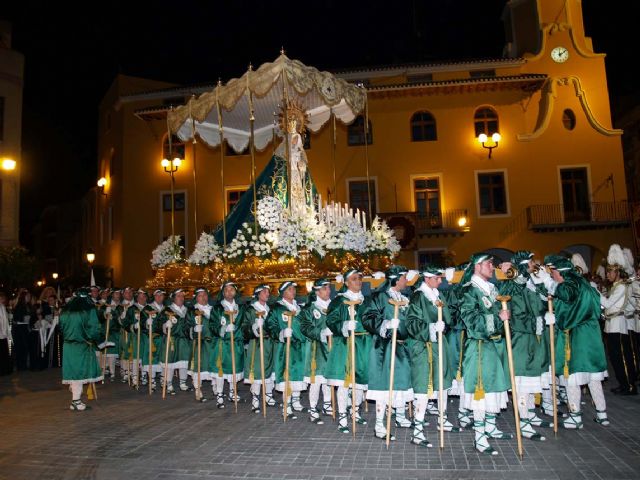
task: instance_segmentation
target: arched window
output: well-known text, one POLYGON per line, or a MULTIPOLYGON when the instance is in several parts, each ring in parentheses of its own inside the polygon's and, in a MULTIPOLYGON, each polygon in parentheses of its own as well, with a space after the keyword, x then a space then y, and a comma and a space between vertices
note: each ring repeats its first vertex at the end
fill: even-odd
POLYGON ((437 131, 435 118, 429 111, 420 111, 413 114, 411 118, 411 140, 415 142, 420 141, 433 141, 437 140, 437 131))
POLYGON ((166 137, 163 146, 163 158, 171 159, 178 157, 184 160, 185 156, 185 145, 180 138, 175 135, 172 135, 171 140, 171 147, 169 141, 169 136, 166 137))
POLYGON ((576 117, 574 113, 571 109, 565 109, 563 112, 562 121, 563 125, 566 129, 571 131, 575 128, 576 124, 576 117))
MULTIPOLYGON (((364 123, 364 117, 361 115, 356 118, 352 124, 348 126, 348 146, 355 146, 364 145, 365 134, 364 123)), ((372 128, 372 123, 370 118, 368 122, 368 127, 367 144, 371 146, 373 137, 372 128)))
POLYGON ((474 115, 474 120, 475 136, 477 137, 483 133, 490 137, 495 133, 499 133, 499 127, 498 116, 495 110, 490 107, 482 107, 477 109, 474 115))

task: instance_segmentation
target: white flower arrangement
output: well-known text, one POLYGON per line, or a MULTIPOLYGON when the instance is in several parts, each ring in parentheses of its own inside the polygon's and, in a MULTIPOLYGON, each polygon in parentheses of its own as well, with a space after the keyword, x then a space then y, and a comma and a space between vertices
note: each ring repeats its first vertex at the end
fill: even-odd
POLYGON ((285 256, 297 258, 299 249, 303 248, 315 253, 322 257, 326 254, 325 244, 326 226, 323 222, 319 222, 317 217, 314 213, 312 208, 308 208, 300 214, 291 214, 285 210, 281 214, 281 218, 277 233, 278 241, 276 247, 278 252, 285 256))
POLYGON ((205 232, 203 232, 198 240, 192 253, 187 260, 188 263, 194 265, 206 265, 206 264, 222 262, 222 248, 217 244, 213 235, 205 232))
POLYGON ((259 226, 264 230, 269 231, 276 231, 280 224, 283 207, 282 203, 277 198, 270 196, 265 196, 258 202, 257 211, 257 218, 259 226))
POLYGON ((387 224, 376 216, 370 228, 366 233, 366 253, 387 254, 394 255, 398 253, 401 248, 400 244, 396 238, 394 233, 387 224))
POLYGON ((183 248, 179 243, 181 237, 178 235, 174 236, 170 236, 155 248, 152 253, 151 264, 153 268, 158 268, 163 267, 175 261, 180 260, 181 253, 183 248))
POLYGON ((343 216, 333 223, 329 225, 326 232, 324 245, 326 249, 337 253, 341 253, 349 251, 362 254, 366 252, 366 232, 360 223, 355 217, 343 216))
POLYGON ((268 232, 254 231, 255 227, 245 222, 237 232, 236 236, 232 240, 227 246, 222 256, 228 260, 241 261, 247 256, 252 255, 258 257, 265 257, 270 256, 275 247, 277 240, 277 236, 268 232))

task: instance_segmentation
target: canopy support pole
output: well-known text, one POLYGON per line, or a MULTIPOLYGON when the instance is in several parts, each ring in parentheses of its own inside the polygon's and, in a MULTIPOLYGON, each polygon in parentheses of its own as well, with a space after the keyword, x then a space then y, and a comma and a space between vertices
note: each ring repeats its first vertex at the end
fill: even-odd
POLYGON ((364 85, 362 89, 365 89, 365 108, 364 131, 364 147, 365 151, 366 171, 367 189, 368 211, 368 215, 369 225, 373 224, 372 223, 372 214, 371 191, 370 178, 369 165, 368 144, 369 130, 368 126, 369 122, 368 99, 364 85))
POLYGON ((258 230, 257 225, 257 197, 256 186, 255 163, 255 145, 254 128, 255 118, 253 100, 253 95, 250 89, 250 77, 249 73, 252 71, 252 67, 250 63, 247 78, 247 88, 249 95, 249 109, 250 131, 250 142, 251 164, 251 178, 253 189, 253 205, 254 227, 254 235, 257 235, 258 230))
POLYGON ((291 180, 292 174, 290 160, 290 153, 289 130, 288 132, 289 124, 289 119, 288 115, 289 111, 289 99, 285 69, 281 73, 283 88, 283 98, 284 106, 283 104, 284 113, 283 111, 285 147, 285 157, 287 168, 287 174, 288 178, 287 187, 287 207, 291 213, 291 207, 292 201, 291 180))
POLYGON ((333 199, 332 197, 333 202, 337 202, 337 194, 336 171, 336 148, 337 144, 336 131, 336 120, 335 115, 332 108, 331 110, 332 134, 332 156, 333 178, 333 199))
MULTIPOLYGON (((198 203, 197 190, 197 163, 196 159, 197 141, 195 136, 196 132, 195 127, 195 120, 191 114, 192 132, 192 146, 193 168, 194 190, 194 234, 197 239, 198 233, 197 210, 198 203)), ((191 101, 195 100, 195 95, 192 95, 191 101)), ((190 101, 189 106, 191 111, 192 104, 190 101)))
POLYGON ((222 114, 218 94, 218 90, 221 86, 221 82, 219 79, 216 91, 216 107, 218 120, 220 143, 220 158, 221 176, 222 216, 223 240, 223 247, 225 251, 227 246, 226 229, 226 200, 224 174, 224 157, 225 159, 224 150, 225 148, 223 131, 222 114))

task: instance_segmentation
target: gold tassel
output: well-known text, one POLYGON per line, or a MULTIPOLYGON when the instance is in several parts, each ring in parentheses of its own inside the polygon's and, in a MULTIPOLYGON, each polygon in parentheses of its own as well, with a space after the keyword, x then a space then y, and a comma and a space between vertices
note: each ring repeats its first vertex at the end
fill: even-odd
POLYGON ((249 380, 252 384, 253 383, 255 378, 254 371, 255 360, 256 346, 257 343, 254 339, 252 349, 250 367, 249 380))
POLYGON ((429 396, 433 394, 433 365, 432 350, 432 346, 431 342, 426 342, 426 344, 428 352, 429 374, 428 380, 427 395, 430 395, 429 396))
POLYGON ((347 343, 348 350, 347 348, 346 367, 344 383, 343 387, 347 388, 350 386, 351 382, 351 364, 350 360, 351 354, 351 343, 348 340, 347 343))
POLYGON ((314 341, 312 346, 312 350, 311 369, 310 379, 311 383, 315 383, 315 374, 317 365, 316 360, 316 354, 317 342, 314 341))
POLYGON ((222 343, 222 339, 219 339, 218 345, 219 349, 216 365, 218 369, 218 377, 223 377, 222 360, 222 350, 223 346, 222 343))
POLYGON ((482 346, 482 340, 478 340, 478 375, 476 387, 474 393, 474 400, 478 401, 485 399, 485 393, 483 385, 482 374, 482 352, 481 354, 482 346))
POLYGON ((569 368, 568 364, 570 360, 571 356, 570 339, 569 330, 565 330, 564 332, 565 336, 565 359, 563 375, 564 375, 565 379, 568 379, 570 374, 569 373, 569 368))
POLYGON ((542 398, 540 393, 535 393, 534 396, 534 402, 536 406, 540 406, 541 404, 541 400, 542 398))

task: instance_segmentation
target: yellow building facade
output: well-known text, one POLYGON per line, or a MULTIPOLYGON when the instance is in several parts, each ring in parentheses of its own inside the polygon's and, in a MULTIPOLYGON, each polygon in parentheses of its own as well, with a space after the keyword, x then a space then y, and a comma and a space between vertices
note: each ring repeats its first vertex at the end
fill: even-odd
MULTIPOLYGON (((309 167, 321 196, 368 210, 367 169, 370 181, 372 213, 384 217, 395 230, 404 247, 398 261, 415 268, 429 262, 462 263, 475 251, 490 249, 500 257, 518 249, 531 249, 539 256, 554 252, 580 252, 594 268, 613 242, 631 246, 620 130, 612 128, 603 54, 593 52, 591 39, 585 36, 579 0, 509 1, 503 13, 508 41, 504 58, 335 72, 340 78, 363 85, 367 89, 371 139, 365 149, 362 117, 350 126, 337 124, 334 163, 333 132, 329 125, 310 137, 309 167), (480 134, 487 136, 483 146, 477 138, 480 134), (496 146, 491 135, 499 133, 496 146)), ((118 75, 101 103, 99 133, 99 177, 105 177, 104 187, 96 188, 95 217, 87 218, 88 245, 96 251, 96 262, 110 270, 111 283, 141 285, 152 275, 150 260, 152 249, 172 232, 170 177, 159 164, 167 155, 167 109, 215 87, 184 87, 118 75)), ((219 151, 200 142, 173 145, 171 155, 184 158, 175 176, 173 231, 183 236, 187 255, 202 230, 214 228, 250 182, 250 156, 233 154, 226 148, 223 185, 219 151)), ((258 173, 266 165, 275 146, 271 145, 255 158, 258 173)))

